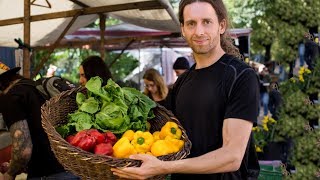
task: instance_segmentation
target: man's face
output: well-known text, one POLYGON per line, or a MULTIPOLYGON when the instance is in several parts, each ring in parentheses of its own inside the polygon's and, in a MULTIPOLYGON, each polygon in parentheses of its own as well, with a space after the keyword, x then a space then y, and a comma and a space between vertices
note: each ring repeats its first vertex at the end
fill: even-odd
POLYGON ((204 2, 196 2, 188 5, 184 9, 183 14, 184 18, 184 22, 181 26, 181 31, 187 42, 192 49, 196 54, 206 54, 214 51, 215 48, 220 47, 220 35, 224 33, 226 25, 225 20, 220 23, 218 22, 218 18, 215 11, 212 6, 208 3, 204 2))

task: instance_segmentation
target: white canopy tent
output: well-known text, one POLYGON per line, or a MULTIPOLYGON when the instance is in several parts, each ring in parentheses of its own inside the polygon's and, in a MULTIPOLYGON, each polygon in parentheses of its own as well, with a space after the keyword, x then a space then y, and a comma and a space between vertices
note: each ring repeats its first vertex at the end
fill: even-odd
MULTIPOLYGON (((46 45, 51 46, 52 51, 59 43, 62 38, 67 34, 72 33, 78 29, 87 25, 93 22, 98 18, 100 18, 101 37, 104 37, 105 23, 105 16, 110 16, 132 24, 144 27, 149 28, 174 32, 179 32, 179 23, 168 0, 82 0, 0 0, 0 46, 11 47, 17 47, 17 43, 13 42, 15 38, 21 38, 25 44, 35 47, 46 45)), ((28 50, 24 50, 23 74, 27 77, 30 77, 30 56, 28 50)), ((102 38, 100 43, 102 49, 104 46, 104 38, 102 38)), ((41 67, 46 60, 40 62, 41 67)))

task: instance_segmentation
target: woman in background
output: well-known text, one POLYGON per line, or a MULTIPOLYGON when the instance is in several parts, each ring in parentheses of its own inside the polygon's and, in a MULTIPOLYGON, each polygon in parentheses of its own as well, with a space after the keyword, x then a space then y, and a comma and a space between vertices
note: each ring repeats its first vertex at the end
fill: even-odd
POLYGON ((159 104, 166 107, 166 99, 168 92, 168 88, 159 72, 156 70, 152 68, 147 70, 146 69, 145 75, 144 73, 143 79, 145 87, 144 90, 144 94, 145 94, 154 101, 159 104))
POLYGON ((82 62, 79 68, 79 72, 80 76, 79 82, 81 86, 84 86, 91 77, 99 76, 103 81, 102 86, 106 85, 109 78, 113 79, 110 71, 108 67, 102 59, 98 56, 90 56, 85 59, 82 62))

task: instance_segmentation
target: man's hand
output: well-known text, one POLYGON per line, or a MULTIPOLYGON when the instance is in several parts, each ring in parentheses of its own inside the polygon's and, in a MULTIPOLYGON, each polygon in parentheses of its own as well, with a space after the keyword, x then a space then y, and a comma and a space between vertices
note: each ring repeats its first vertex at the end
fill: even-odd
POLYGON ((119 168, 111 168, 111 171, 113 171, 113 174, 122 178, 131 179, 147 179, 154 176, 162 174, 166 174, 164 166, 164 161, 162 161, 153 156, 149 155, 141 154, 137 154, 135 155, 131 155, 129 158, 143 161, 141 167, 137 167, 119 168))

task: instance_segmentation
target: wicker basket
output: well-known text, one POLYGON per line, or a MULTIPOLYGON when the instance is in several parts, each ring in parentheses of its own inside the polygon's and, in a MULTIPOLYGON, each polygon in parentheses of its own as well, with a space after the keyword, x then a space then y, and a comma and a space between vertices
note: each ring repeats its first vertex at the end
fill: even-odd
MULTIPOLYGON (((110 170, 110 167, 139 167, 142 161, 129 159, 121 159, 109 156, 104 156, 96 155, 92 153, 84 151, 66 142, 54 128, 67 122, 67 115, 73 112, 78 108, 75 100, 77 92, 85 90, 82 88, 78 88, 72 90, 66 91, 46 102, 41 108, 42 116, 42 125, 49 138, 51 148, 59 162, 65 167, 65 169, 79 176, 83 179, 116 179, 110 170)), ((151 125, 150 133, 159 130, 168 121, 173 121, 178 124, 182 131, 182 138, 185 142, 183 149, 176 153, 158 157, 160 159, 166 161, 182 159, 189 155, 191 147, 191 143, 187 136, 185 131, 179 122, 173 115, 173 114, 161 106, 157 106, 154 110, 155 118, 149 121, 151 125)), ((165 176, 158 176, 153 179, 163 179, 165 176)))

